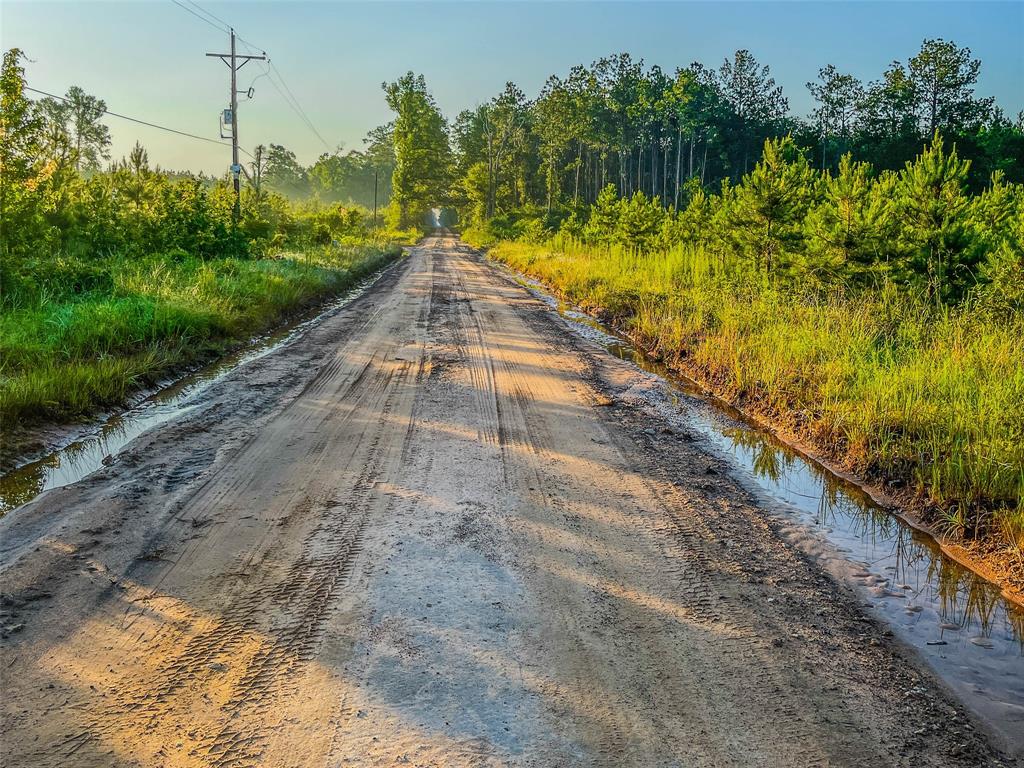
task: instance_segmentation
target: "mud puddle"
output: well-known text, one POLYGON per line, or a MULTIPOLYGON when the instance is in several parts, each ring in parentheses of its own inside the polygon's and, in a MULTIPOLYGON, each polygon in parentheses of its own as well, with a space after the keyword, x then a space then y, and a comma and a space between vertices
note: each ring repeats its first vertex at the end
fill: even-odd
POLYGON ((385 267, 329 302, 305 313, 268 334, 255 337, 235 351, 161 388, 126 410, 112 415, 101 421, 96 428, 70 443, 19 467, 0 477, 0 516, 30 501, 45 491, 77 482, 110 462, 128 443, 150 429, 188 412, 199 405, 203 393, 211 386, 241 366, 259 359, 291 343, 312 326, 340 310, 367 290, 389 267, 385 267))
POLYGON ((691 430, 731 465, 734 475, 786 520, 786 532, 836 574, 853 585, 864 599, 866 609, 885 622, 899 638, 915 647, 948 685, 1002 734, 1011 752, 1024 755, 1024 610, 1004 598, 999 588, 944 554, 935 541, 874 502, 863 490, 789 447, 769 433, 744 420, 741 413, 709 399, 697 385, 644 356, 625 339, 590 316, 557 300, 538 282, 519 276, 519 281, 559 314, 574 332, 602 345, 611 353, 670 383, 674 408, 691 430))

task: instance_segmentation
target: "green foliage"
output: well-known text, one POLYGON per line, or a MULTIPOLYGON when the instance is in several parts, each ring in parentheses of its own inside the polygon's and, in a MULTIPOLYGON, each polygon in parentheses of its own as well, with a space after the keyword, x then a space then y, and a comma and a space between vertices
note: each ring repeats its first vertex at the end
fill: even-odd
POLYGON ((308 170, 309 185, 313 194, 323 201, 356 204, 371 209, 376 199, 378 207, 383 209, 389 201, 394 160, 389 136, 385 151, 378 147, 376 152, 363 152, 351 151, 347 153, 324 154, 308 170), (390 158, 386 152, 391 152, 390 158))
POLYGON ((271 144, 267 150, 262 175, 264 183, 271 189, 291 198, 302 198, 309 195, 309 178, 306 170, 297 160, 295 153, 278 144, 271 144))
MULTIPOLYGON (((683 189, 684 208, 678 213, 640 191, 624 199, 610 183, 600 191, 593 206, 577 208, 561 220, 559 232, 602 247, 621 246, 647 254, 681 245, 701 245, 733 268, 747 271, 777 284, 864 288, 890 283, 929 296, 938 305, 956 304, 997 275, 1006 300, 1013 302, 1011 282, 1019 240, 1014 234, 1024 190, 997 173, 988 189, 971 197, 964 183, 970 166, 937 138, 900 172, 876 175, 870 165, 844 155, 836 173, 814 171, 791 137, 766 141, 763 156, 738 185, 723 182, 719 194, 710 196, 694 180, 683 189)), ((479 243, 524 238, 525 230, 517 223, 529 216, 526 208, 489 219, 470 214, 479 243)), ((553 230, 556 217, 548 216, 544 227, 553 230)), ((535 240, 541 230, 533 229, 528 237, 535 240)))
POLYGON ((815 100, 817 106, 813 111, 811 116, 818 131, 821 147, 821 168, 828 167, 837 148, 840 154, 847 152, 852 138, 858 106, 864 99, 863 85, 852 75, 839 72, 835 66, 828 65, 819 70, 819 83, 809 82, 807 86, 815 100))
POLYGON ((746 172, 755 148, 754 142, 759 133, 782 127, 788 107, 788 101, 771 76, 768 66, 759 64, 748 50, 737 50, 732 60, 726 59, 720 68, 717 81, 725 103, 730 107, 735 118, 727 127, 736 136, 731 143, 735 157, 736 168, 746 172))
POLYGON ((933 135, 936 131, 951 132, 979 125, 987 118, 994 99, 975 99, 974 88, 980 72, 981 62, 971 58, 971 49, 958 47, 955 43, 939 39, 925 40, 919 53, 909 60, 909 73, 922 130, 928 135, 933 135))
POLYGON ((450 158, 446 123, 427 88, 423 76, 410 72, 392 83, 382 84, 388 105, 396 114, 393 131, 395 164, 392 180, 392 200, 397 213, 396 224, 401 227, 421 224, 431 208, 444 202, 447 198, 450 158))
POLYGON ((955 150, 944 152, 942 139, 936 134, 931 146, 926 148, 914 163, 908 163, 898 178, 895 191, 897 211, 901 224, 900 233, 908 249, 908 268, 915 277, 925 280, 928 293, 938 301, 958 300, 978 279, 975 269, 985 253, 979 246, 981 238, 975 238, 971 218, 972 206, 965 190, 969 161, 960 161, 955 150))
POLYGON ((619 223, 621 209, 620 200, 613 186, 608 184, 600 193, 590 211, 588 220, 583 229, 585 241, 599 243, 608 243, 612 242, 619 223))
MULTIPOLYGON (((703 246, 687 244, 645 254, 620 246, 590 246, 562 237, 541 246, 503 242, 489 251, 494 257, 542 281, 579 306, 611 315, 616 325, 658 355, 677 364, 719 394, 800 433, 857 473, 903 482, 942 509, 963 508, 963 533, 1018 536, 1024 525, 1024 361, 1020 354, 1024 317, 1019 310, 1006 314, 1006 295, 986 293, 959 308, 935 312, 924 298, 884 285, 878 290, 845 292, 813 286, 781 287, 723 264, 703 246)), ((1020 277, 1021 254, 1018 248, 1012 270, 1020 277)), ((1015 301, 1021 301, 1018 278, 1015 301)))
POLYGON ((581 225, 575 214, 564 221, 561 227, 563 233, 574 235, 578 234, 590 243, 615 244, 642 251, 651 251, 664 241, 666 222, 670 219, 657 198, 650 199, 641 191, 628 198, 618 198, 614 186, 608 185, 599 195, 597 201, 591 209, 586 224, 581 225))
MULTIPOLYGON (((538 170, 541 152, 548 158, 547 178, 553 185, 556 171, 553 165, 558 148, 563 145, 558 126, 559 117, 564 111, 564 103, 555 103, 556 98, 563 101, 561 85, 549 82, 547 87, 553 89, 550 98, 537 103, 553 122, 542 136, 531 132, 533 125, 529 106, 522 91, 511 83, 507 83, 504 91, 487 103, 461 113, 456 120, 453 132, 458 157, 456 168, 461 180, 453 191, 470 219, 479 221, 536 201, 540 206, 538 170)), ((548 190, 545 202, 547 212, 556 193, 552 185, 548 190)))
POLYGON ((0 317, 0 412, 9 433, 28 423, 84 417, 98 406, 120 404, 133 389, 153 383, 172 369, 195 363, 223 350, 226 346, 270 326, 296 310, 341 289, 394 257, 397 251, 376 245, 313 248, 265 259, 226 257, 204 260, 179 250, 127 260, 116 255, 102 258, 59 257, 5 262, 3 278, 6 291, 0 317))
POLYGON ((999 318, 1013 318, 1024 315, 1024 194, 1020 194, 1020 188, 1004 183, 998 173, 993 179, 991 187, 975 200, 975 220, 977 228, 983 238, 988 257, 981 267, 986 285, 983 295, 984 307, 999 318))
MULTIPOLYGON (((71 87, 65 99, 27 100, 19 50, 6 52, 0 77, 0 215, 0 413, 7 437, 25 423, 80 417, 100 405, 119 404, 129 392, 181 366, 194 363, 345 286, 399 253, 393 243, 416 235, 376 228, 367 209, 314 198, 292 203, 286 196, 306 193, 311 177, 322 184, 324 174, 310 174, 284 146, 256 147, 249 183, 242 192, 240 221, 233 220, 234 191, 226 181, 152 169, 145 149, 137 142, 129 156, 98 171, 109 144, 102 101, 71 87)), ((317 191, 337 191, 334 178, 317 191)))
POLYGON ((885 275, 893 254, 898 228, 891 204, 895 180, 891 173, 875 180, 869 164, 855 162, 849 153, 841 159, 837 176, 826 176, 824 180, 824 199, 810 211, 806 220, 807 251, 799 260, 800 272, 805 275, 813 275, 823 281, 844 279, 863 284, 878 284, 881 276, 885 275))
POLYGON ((24 247, 42 226, 36 212, 34 189, 38 186, 45 172, 41 157, 43 133, 43 121, 24 94, 24 71, 20 63, 23 53, 15 48, 5 52, 0 73, 0 255, 15 247, 24 247))
POLYGON ((465 201, 463 208, 469 219, 474 222, 481 222, 487 220, 490 207, 491 181, 487 164, 483 162, 477 162, 469 166, 462 180, 462 195, 465 201))
POLYGON ((730 204, 731 222, 728 235, 737 255, 751 263, 756 271, 770 274, 788 267, 803 246, 803 222, 817 192, 816 179, 803 155, 797 149, 790 137, 779 140, 766 140, 762 157, 752 172, 745 176, 730 204))
MULTIPOLYGON (((566 76, 550 76, 533 103, 511 82, 490 101, 458 115, 452 128, 455 179, 451 186, 452 200, 460 209, 460 219, 478 226, 487 218, 508 214, 522 207, 543 208, 551 218, 574 217, 572 226, 579 230, 587 217, 580 210, 595 204, 610 183, 620 198, 631 198, 638 192, 659 200, 664 209, 686 207, 695 183, 709 193, 728 179, 732 187, 753 169, 763 143, 790 137, 813 167, 836 172, 845 153, 877 170, 900 171, 938 131, 957 147, 960 159, 971 161, 964 184, 972 192, 980 191, 997 170, 1014 183, 1024 183, 1024 123, 1008 121, 989 98, 979 98, 974 91, 981 65, 967 49, 943 40, 924 40, 920 51, 905 62, 896 61, 875 81, 867 84, 829 64, 819 69, 817 80, 807 84, 816 102, 807 122, 789 114, 789 102, 770 70, 747 50, 740 50, 714 70, 695 63, 670 74, 621 52, 572 69, 566 76)), ((787 245, 769 235, 767 243, 751 246, 751 252, 769 259, 775 246, 784 259, 787 245)), ((740 204, 759 221, 764 215, 749 198, 740 204)))

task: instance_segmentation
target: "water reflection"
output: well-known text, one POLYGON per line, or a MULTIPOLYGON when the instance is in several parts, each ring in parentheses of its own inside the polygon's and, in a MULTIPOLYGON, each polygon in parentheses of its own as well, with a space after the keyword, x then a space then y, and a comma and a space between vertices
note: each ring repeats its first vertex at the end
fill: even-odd
MULTIPOLYGON (((105 421, 98 432, 71 443, 60 450, 13 470, 0 479, 0 515, 30 501, 46 490, 75 482, 104 466, 131 440, 151 428, 191 409, 189 402, 205 387, 191 386, 176 395, 169 395, 162 392, 146 400, 124 414, 113 416, 105 421)), ((212 383, 213 379, 199 379, 196 383, 212 383)))
POLYGON ((133 439, 152 428, 190 411, 199 404, 199 396, 213 384, 241 365, 252 362, 288 344, 312 326, 338 311, 367 290, 383 272, 378 272, 324 306, 304 314, 270 334, 255 338, 241 348, 159 390, 125 412, 111 416, 103 422, 97 431, 41 458, 17 468, 0 478, 0 516, 26 503, 44 491, 76 482, 103 467, 133 439))
POLYGON ((1024 654, 1024 613, 1005 601, 997 587, 943 553, 931 537, 907 525, 874 503, 865 493, 797 453, 769 435, 744 426, 722 427, 719 445, 727 449, 738 464, 748 469, 766 489, 801 515, 803 521, 822 530, 828 539, 866 568, 860 573, 879 572, 857 577, 879 597, 898 597, 906 600, 910 610, 924 602, 932 602, 943 629, 972 630, 989 639, 995 632, 1016 643, 1024 654))

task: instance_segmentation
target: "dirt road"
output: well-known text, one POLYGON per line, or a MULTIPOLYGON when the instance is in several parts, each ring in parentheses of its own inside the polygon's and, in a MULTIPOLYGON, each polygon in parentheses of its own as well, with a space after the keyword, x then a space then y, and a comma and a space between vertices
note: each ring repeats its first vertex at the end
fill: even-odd
POLYGON ((1005 765, 976 723, 884 629, 865 616, 861 602, 778 536, 771 518, 696 445, 660 430, 635 394, 642 381, 637 371, 564 332, 544 305, 452 237, 430 238, 361 298, 292 344, 214 385, 201 407, 137 440, 113 465, 73 486, 54 490, 0 522, 4 766, 778 766, 1005 765))

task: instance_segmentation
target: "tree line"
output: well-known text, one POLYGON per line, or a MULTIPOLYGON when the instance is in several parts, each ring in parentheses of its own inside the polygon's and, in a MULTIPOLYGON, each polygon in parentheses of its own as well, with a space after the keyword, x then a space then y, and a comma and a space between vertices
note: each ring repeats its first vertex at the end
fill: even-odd
POLYGON ((411 73, 386 88, 399 119, 392 125, 397 163, 392 195, 403 204, 395 215, 407 221, 442 203, 457 209, 462 225, 489 230, 485 237, 543 239, 559 232, 592 243, 617 243, 645 251, 697 244, 729 261, 768 277, 864 284, 890 280, 917 286, 938 302, 955 301, 1019 257, 1024 213, 1024 113, 1011 122, 993 100, 974 93, 982 64, 968 50, 945 40, 927 40, 908 62, 893 62, 878 79, 865 83, 829 64, 807 86, 815 105, 806 120, 792 116, 784 90, 748 50, 740 50, 714 70, 697 63, 668 73, 622 53, 550 78, 532 101, 512 82, 486 103, 460 113, 447 128, 422 79, 411 73))
POLYGON ((657 66, 649 67, 625 53, 599 59, 590 66, 576 66, 565 77, 551 76, 532 101, 513 82, 485 104, 459 114, 450 129, 454 161, 452 194, 455 203, 476 217, 492 216, 529 203, 550 209, 593 202, 609 183, 622 198, 640 191, 678 209, 684 201, 686 184, 695 178, 704 189, 716 188, 724 178, 737 180, 752 169, 766 139, 790 135, 816 168, 835 171, 846 152, 880 170, 899 170, 937 131, 956 144, 961 157, 972 162, 966 183, 974 190, 982 188, 995 170, 1014 183, 1024 182, 1024 123, 1020 114, 1012 121, 989 99, 974 95, 981 64, 968 49, 944 40, 925 40, 919 52, 905 63, 895 62, 876 80, 866 84, 828 64, 807 87, 816 105, 806 120, 791 116, 787 98, 767 67, 742 49, 713 70, 697 62, 669 73, 657 66))
POLYGON ((594 242, 620 242, 638 248, 667 247, 717 234, 712 248, 774 275, 838 276, 858 283, 882 274, 920 283, 935 297, 958 298, 989 270, 985 255, 1019 213, 1015 207, 1024 177, 1024 122, 1009 120, 992 100, 975 94, 981 63, 966 49, 944 40, 925 40, 919 52, 866 84, 828 64, 807 87, 816 104, 806 120, 791 116, 788 99, 766 66, 742 49, 713 69, 696 63, 669 73, 622 53, 550 78, 533 101, 512 82, 491 99, 447 122, 422 77, 411 73, 381 87, 396 118, 368 133, 363 151, 326 153, 306 167, 282 144, 253 147, 247 162, 243 221, 236 227, 224 210, 228 197, 220 180, 151 168, 143 147, 112 163, 103 100, 72 87, 63 99, 27 99, 18 50, 8 51, 4 58, 0 201, 5 223, 0 247, 27 252, 43 243, 56 250, 187 248, 203 253, 244 249, 249 242, 270 242, 290 231, 328 240, 343 230, 344 211, 325 214, 332 222, 297 221, 290 199, 371 206, 375 197, 394 227, 419 226, 437 205, 456 210, 464 226, 488 226, 498 236, 545 237, 559 231, 594 242), (908 230, 918 218, 923 246, 915 251, 908 230), (829 227, 835 247, 823 247, 829 227), (990 214, 1003 224, 978 223, 990 214))
MULTIPOLYGON (((939 306, 961 301, 973 288, 985 285, 991 297, 1013 312, 1024 308, 1024 186, 1009 184, 998 171, 984 190, 972 196, 965 188, 970 164, 937 135, 902 171, 876 173, 870 164, 844 154, 835 173, 817 171, 790 136, 766 140, 761 158, 737 185, 724 181, 716 194, 707 194, 699 187, 687 190, 688 203, 677 212, 641 192, 621 198, 609 184, 581 217, 572 213, 561 221, 559 233, 595 246, 622 246, 645 253, 665 252, 680 247, 696 248, 714 259, 718 272, 752 277, 759 281, 795 283, 805 288, 837 286, 878 289, 889 283, 911 288, 939 306)), ((542 216, 492 219, 486 226, 492 237, 542 242, 554 235, 542 216)))
POLYGON ((257 190, 265 188, 283 195, 292 200, 299 200, 314 197, 326 203, 348 203, 370 208, 375 205, 382 208, 388 204, 395 165, 392 130, 390 124, 372 130, 364 140, 365 149, 323 153, 309 166, 302 166, 295 153, 282 144, 256 145, 250 154, 250 160, 247 164, 247 184, 257 190))

